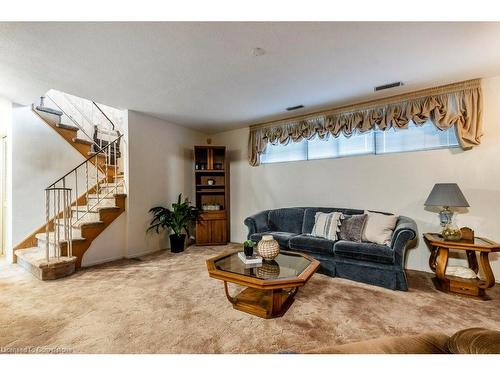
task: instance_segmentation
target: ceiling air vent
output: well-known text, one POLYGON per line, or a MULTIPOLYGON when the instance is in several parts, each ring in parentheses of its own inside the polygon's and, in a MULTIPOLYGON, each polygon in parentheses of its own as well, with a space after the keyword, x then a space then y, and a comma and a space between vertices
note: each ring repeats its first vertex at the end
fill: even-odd
POLYGON ((403 86, 403 82, 399 81, 400 82, 396 82, 383 85, 375 87, 374 90, 375 92, 378 91, 384 90, 396 87, 403 86))
POLYGON ((297 110, 305 107, 303 106, 305 105, 295 105, 297 106, 287 107, 286 110, 288 111, 292 111, 297 110))

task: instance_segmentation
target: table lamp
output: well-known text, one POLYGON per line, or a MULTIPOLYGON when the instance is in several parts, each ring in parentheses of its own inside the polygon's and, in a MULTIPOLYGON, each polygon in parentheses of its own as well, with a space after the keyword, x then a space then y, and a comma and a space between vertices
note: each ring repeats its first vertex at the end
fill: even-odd
POLYGON ((456 183, 437 183, 433 188, 424 204, 426 206, 433 206, 442 207, 442 209, 439 213, 440 223, 443 228, 441 234, 446 240, 461 240, 461 234, 460 229, 453 224, 453 218, 454 214, 450 209, 450 207, 470 207, 465 197, 456 183))

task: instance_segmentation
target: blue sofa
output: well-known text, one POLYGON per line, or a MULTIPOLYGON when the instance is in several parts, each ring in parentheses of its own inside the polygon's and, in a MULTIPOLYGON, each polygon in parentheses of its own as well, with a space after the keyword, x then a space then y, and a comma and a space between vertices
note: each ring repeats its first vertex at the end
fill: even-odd
POLYGON ((271 234, 278 242, 281 248, 306 253, 319 260, 321 264, 319 272, 334 277, 336 276, 395 290, 408 290, 404 268, 405 251, 409 242, 417 237, 417 227, 415 221, 400 215, 389 246, 363 242, 361 243, 340 240, 335 242, 322 238, 310 236, 315 220, 315 213, 320 212, 341 212, 347 215, 363 214, 364 210, 337 208, 305 207, 295 207, 293 208, 283 208, 263 211, 245 219, 244 223, 248 228, 248 239, 258 242, 264 234, 271 234))

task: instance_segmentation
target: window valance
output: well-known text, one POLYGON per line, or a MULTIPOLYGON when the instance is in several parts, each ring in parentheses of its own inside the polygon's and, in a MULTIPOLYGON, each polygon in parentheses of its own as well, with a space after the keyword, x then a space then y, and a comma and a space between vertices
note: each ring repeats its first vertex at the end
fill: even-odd
POLYGON ((249 138, 249 163, 253 166, 260 165, 260 155, 264 153, 268 143, 280 143, 284 144, 290 141, 297 142, 317 136, 322 139, 329 135, 337 138, 341 133, 348 137, 357 131, 364 132, 377 128, 383 131, 391 128, 406 129, 411 121, 418 126, 429 120, 438 128, 443 131, 455 125, 460 146, 465 150, 480 144, 482 133, 482 101, 480 79, 476 79, 393 96, 335 108, 329 110, 251 126, 249 138))

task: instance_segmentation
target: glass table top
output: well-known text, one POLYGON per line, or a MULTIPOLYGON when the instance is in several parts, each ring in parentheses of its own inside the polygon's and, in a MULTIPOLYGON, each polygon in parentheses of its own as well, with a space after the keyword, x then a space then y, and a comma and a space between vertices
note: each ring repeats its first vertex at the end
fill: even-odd
POLYGON ((226 256, 214 262, 216 269, 265 280, 280 279, 299 276, 312 262, 299 254, 284 253, 280 253, 274 260, 270 261, 263 260, 262 264, 256 265, 247 265, 240 260, 237 252, 226 256))
POLYGON ((475 237, 471 240, 459 240, 455 241, 451 240, 446 240, 439 234, 432 234, 432 237, 437 240, 446 242, 450 243, 471 244, 481 246, 491 246, 492 244, 493 243, 487 241, 484 239, 480 237, 475 237))

